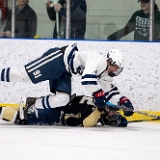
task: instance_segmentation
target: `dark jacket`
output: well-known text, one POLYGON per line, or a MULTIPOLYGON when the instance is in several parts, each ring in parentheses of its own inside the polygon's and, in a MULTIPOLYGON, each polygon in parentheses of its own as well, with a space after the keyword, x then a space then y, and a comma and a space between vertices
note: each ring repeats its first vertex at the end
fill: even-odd
MULTIPOLYGON (((74 39, 84 39, 86 28, 86 16, 87 10, 86 1, 84 0, 71 0, 71 38, 74 39)), ((59 12, 59 26, 64 28, 63 30, 63 34, 60 33, 60 37, 63 38, 65 38, 65 33, 66 15, 66 8, 64 8, 65 2, 64 0, 60 0, 59 2, 62 6, 61 10, 59 12)), ((54 8, 51 8, 47 7, 47 12, 50 19, 51 20, 56 21, 56 11, 55 13, 54 8)), ((53 34, 53 38, 57 38, 56 23, 55 25, 53 34)))
MULTIPOLYGON (((124 28, 117 31, 110 35, 107 39, 110 40, 118 40, 133 31, 134 31, 134 40, 149 40, 149 25, 150 21, 149 18, 149 14, 143 14, 145 13, 141 10, 139 10, 134 13, 124 28)), ((155 10, 154 18, 155 16, 154 23, 154 33, 153 40, 160 40, 160 14, 159 10, 155 10)))
MULTIPOLYGON (((16 13, 15 20, 15 38, 32 38, 36 35, 37 25, 37 16, 34 10, 27 4, 17 15, 16 13)), ((4 31, 11 31, 11 11, 12 13, 11 9, 8 14, 7 19, 6 25, 4 29, 4 31)), ((17 14, 17 10, 16 8, 16 12, 17 14)))

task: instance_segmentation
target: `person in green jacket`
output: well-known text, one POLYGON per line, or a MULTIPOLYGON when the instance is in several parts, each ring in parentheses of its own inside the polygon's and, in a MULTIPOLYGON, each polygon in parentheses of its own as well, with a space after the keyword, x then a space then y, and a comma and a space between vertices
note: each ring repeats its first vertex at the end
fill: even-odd
MULTIPOLYGON (((115 32, 107 37, 108 40, 118 40, 130 33, 134 31, 134 40, 147 41, 149 40, 149 30, 150 20, 149 16, 150 8, 150 0, 140 0, 137 2, 141 2, 141 10, 139 10, 133 13, 132 17, 129 20, 125 27, 115 32)), ((155 41, 159 41, 160 39, 160 12, 158 8, 157 4, 154 4, 154 31, 153 40, 155 41)))

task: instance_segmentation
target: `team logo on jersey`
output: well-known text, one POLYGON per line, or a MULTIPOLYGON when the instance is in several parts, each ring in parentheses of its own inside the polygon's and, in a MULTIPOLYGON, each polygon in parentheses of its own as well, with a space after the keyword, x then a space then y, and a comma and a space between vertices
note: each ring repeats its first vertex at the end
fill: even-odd
POLYGON ((84 66, 80 65, 76 70, 76 72, 80 74, 81 75, 82 75, 85 68, 84 66))

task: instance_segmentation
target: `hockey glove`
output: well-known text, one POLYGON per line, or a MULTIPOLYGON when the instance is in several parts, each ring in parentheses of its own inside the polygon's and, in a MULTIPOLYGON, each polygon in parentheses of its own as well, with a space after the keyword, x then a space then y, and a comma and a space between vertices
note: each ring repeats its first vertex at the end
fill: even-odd
MULTIPOLYGON (((121 96, 119 103, 121 107, 123 105, 129 109, 135 110, 134 109, 134 108, 132 104, 128 98, 124 96, 122 98, 121 96)), ((124 109, 124 115, 127 116, 132 116, 134 112, 132 111, 125 111, 124 109)))
POLYGON ((99 108, 105 108, 106 102, 105 94, 103 90, 101 89, 99 90, 98 91, 93 93, 94 101, 95 106, 97 106, 99 108))

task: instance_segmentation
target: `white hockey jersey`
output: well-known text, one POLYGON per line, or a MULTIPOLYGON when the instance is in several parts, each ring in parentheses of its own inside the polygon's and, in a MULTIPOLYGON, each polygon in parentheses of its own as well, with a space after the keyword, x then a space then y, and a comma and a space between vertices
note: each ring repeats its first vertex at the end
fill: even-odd
POLYGON ((106 96, 107 100, 113 103, 117 103, 120 97, 121 97, 120 92, 119 92, 117 87, 113 86, 112 81, 113 83, 113 78, 109 76, 106 70, 107 68, 107 57, 103 54, 94 50, 75 51, 76 44, 72 44, 72 46, 66 48, 68 49, 65 51, 64 60, 65 66, 67 71, 71 72, 73 74, 78 74, 82 76, 81 79, 82 86, 85 87, 85 88, 92 97, 92 95, 93 93, 101 89, 106 93, 106 96))

